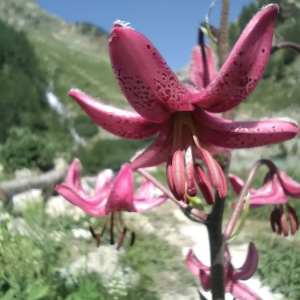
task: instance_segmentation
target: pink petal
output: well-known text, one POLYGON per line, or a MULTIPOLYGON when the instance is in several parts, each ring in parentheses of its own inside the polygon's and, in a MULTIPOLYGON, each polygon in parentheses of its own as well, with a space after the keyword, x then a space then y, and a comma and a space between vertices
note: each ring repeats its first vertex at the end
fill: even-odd
POLYGON ((278 175, 281 183, 283 187, 288 193, 291 197, 298 198, 300 198, 300 184, 292 179, 291 177, 287 175, 287 173, 281 170, 278 170, 278 175))
POLYGON ((95 191, 95 193, 110 191, 110 190, 112 186, 112 180, 114 175, 113 174, 112 170, 108 169, 106 169, 99 173, 96 180, 95 191))
MULTIPOLYGON (((228 175, 229 181, 234 191, 237 195, 239 195, 244 185, 244 181, 242 179, 235 175, 231 174, 228 175)), ((250 193, 252 194, 256 193, 256 190, 252 189, 250 189, 250 193)))
POLYGON ((166 195, 162 195, 162 196, 155 198, 134 198, 134 211, 137 212, 142 212, 148 210, 149 210, 160 205, 165 202, 168 198, 166 195))
POLYGON ((209 272, 211 268, 205 265, 200 261, 198 259, 193 252, 193 251, 194 250, 190 249, 187 255, 186 259, 186 263, 187 267, 192 274, 193 275, 197 278, 199 279, 200 271, 200 270, 207 271, 209 272))
POLYGON ((247 25, 222 68, 210 85, 202 92, 195 96, 196 102, 203 108, 212 112, 222 112, 230 109, 236 106, 246 99, 249 94, 254 90, 262 75, 266 65, 270 53, 276 17, 279 9, 278 5, 274 4, 265 7, 254 16, 247 25))
POLYGON ((129 164, 125 163, 121 168, 115 180, 106 204, 106 210, 110 212, 119 211, 134 211, 133 199, 134 195, 133 176, 132 171, 129 164))
POLYGON ((205 45, 206 61, 206 66, 204 66, 202 56, 201 49, 199 45, 198 45, 193 48, 189 75, 191 81, 201 90, 209 84, 212 80, 215 74, 215 65, 213 52, 209 45, 205 45), (204 71, 206 68, 206 72, 204 71))
POLYGON ((264 205, 268 205, 285 204, 287 201, 287 197, 280 183, 276 174, 274 174, 271 179, 272 180, 267 181, 259 190, 258 189, 254 196, 251 196, 250 201, 250 208, 258 207, 259 206, 264 205))
POLYGON ((152 182, 145 178, 144 177, 141 185, 138 191, 134 196, 134 199, 148 198, 152 198, 154 194, 155 188, 154 184, 152 182))
POLYGON ((256 294, 247 286, 237 281, 234 281, 232 286, 231 293, 236 299, 241 300, 261 300, 263 299, 256 294))
POLYGON ((161 164, 167 161, 171 154, 172 141, 171 136, 171 128, 172 122, 168 122, 164 124, 157 138, 153 141, 151 145, 142 152, 139 156, 135 158, 131 164, 131 168, 134 170, 135 169, 154 166, 161 164))
POLYGON ((255 147, 282 142, 292 138, 299 132, 298 126, 291 121, 281 120, 268 120, 248 122, 236 122, 224 119, 213 114, 208 113, 201 109, 197 109, 193 114, 200 124, 197 128, 199 137, 205 141, 217 146, 234 149, 255 147))
POLYGON ((109 42, 110 56, 113 69, 116 77, 124 94, 129 102, 138 113, 150 121, 157 123, 161 123, 167 120, 170 116, 170 112, 179 111, 191 111, 194 109, 190 102, 190 97, 179 81, 176 76, 166 63, 160 54, 150 41, 145 36, 134 30, 118 26, 111 29, 111 38, 109 42))
POLYGON ((60 194, 67 200, 76 206, 77 206, 90 215, 99 217, 107 215, 107 212, 105 208, 107 198, 102 192, 100 195, 96 194, 94 196, 90 196, 86 194, 85 196, 81 193, 79 193, 71 187, 65 184, 61 184, 63 185, 57 185, 55 189, 59 194, 60 194))
POLYGON ((144 139, 152 136, 158 132, 161 126, 145 119, 137 113, 123 110, 104 104, 90 97, 82 92, 78 90, 72 90, 69 92, 69 96, 76 100, 81 107, 87 114, 95 123, 111 133, 120 137, 131 139, 144 139))
POLYGON ((248 251, 246 259, 243 265, 239 268, 234 270, 233 273, 233 278, 237 280, 246 280, 252 277, 256 271, 257 270, 258 262, 258 252, 254 244, 251 242, 248 247, 248 251))
POLYGON ((66 184, 84 192, 82 187, 81 180, 81 164, 78 158, 74 158, 72 163, 69 168, 66 178, 66 184))
POLYGON ((201 269, 200 270, 200 278, 201 284, 203 288, 205 291, 209 291, 211 288, 211 278, 210 271, 205 271, 201 269))

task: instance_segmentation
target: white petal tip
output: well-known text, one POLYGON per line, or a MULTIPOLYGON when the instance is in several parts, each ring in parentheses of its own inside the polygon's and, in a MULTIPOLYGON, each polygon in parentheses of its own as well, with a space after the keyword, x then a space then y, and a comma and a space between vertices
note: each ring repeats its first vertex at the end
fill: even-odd
POLYGON ((120 21, 122 20, 117 20, 113 23, 114 27, 120 27, 130 29, 134 29, 130 26, 130 22, 120 21))

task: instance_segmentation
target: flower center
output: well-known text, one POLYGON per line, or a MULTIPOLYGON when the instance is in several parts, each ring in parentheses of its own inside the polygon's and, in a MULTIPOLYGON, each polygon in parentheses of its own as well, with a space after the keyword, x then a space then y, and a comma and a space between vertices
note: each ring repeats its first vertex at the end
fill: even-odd
POLYGON ((211 186, 217 189, 222 188, 222 196, 224 193, 224 181, 226 186, 225 178, 219 165, 210 154, 210 153, 201 146, 200 140, 196 129, 197 123, 190 112, 177 112, 172 117, 172 131, 171 136, 173 137, 172 146, 172 155, 167 163, 167 177, 169 186, 175 197, 179 200, 183 200, 188 203, 186 194, 192 197, 197 195, 197 189, 195 184, 195 180, 208 204, 213 204, 214 198, 211 186), (200 164, 196 163, 196 158, 200 158, 205 164, 210 181, 209 181, 200 164))

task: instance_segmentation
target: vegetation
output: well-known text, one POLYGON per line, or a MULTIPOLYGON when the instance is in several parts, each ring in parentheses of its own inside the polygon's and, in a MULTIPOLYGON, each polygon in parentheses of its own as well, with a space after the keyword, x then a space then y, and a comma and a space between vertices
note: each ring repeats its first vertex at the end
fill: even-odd
POLYGON ((92 174, 97 174, 101 169, 110 168, 114 170, 119 170, 120 166, 131 159, 138 150, 145 148, 150 142, 150 140, 134 141, 127 140, 123 139, 107 139, 105 140, 100 140, 96 142, 90 147, 84 148, 80 148, 74 156, 77 156, 80 160, 83 166, 83 173, 91 175, 92 174))

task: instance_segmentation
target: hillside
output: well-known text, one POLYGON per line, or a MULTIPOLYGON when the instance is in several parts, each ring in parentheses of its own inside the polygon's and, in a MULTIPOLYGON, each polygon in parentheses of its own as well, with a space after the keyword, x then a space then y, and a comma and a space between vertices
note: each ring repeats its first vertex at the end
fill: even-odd
POLYGON ((48 71, 49 81, 54 83, 55 91, 62 101, 78 111, 76 106, 66 95, 71 87, 76 87, 85 91, 91 95, 99 98, 108 103, 113 103, 119 106, 123 106, 126 104, 113 75, 110 65, 108 51, 108 44, 109 34, 92 25, 86 24, 70 24, 61 19, 46 12, 32 0, 2 0, 0 3, 0 19, 12 25, 16 28, 26 32, 35 49, 38 56, 48 71))

